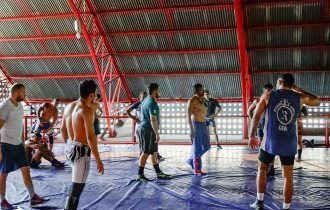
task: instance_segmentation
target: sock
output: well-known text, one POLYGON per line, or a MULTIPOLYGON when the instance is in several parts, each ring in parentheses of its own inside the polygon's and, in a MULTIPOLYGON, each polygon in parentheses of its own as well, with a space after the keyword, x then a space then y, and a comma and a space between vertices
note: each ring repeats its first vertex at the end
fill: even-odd
POLYGON ((4 199, 5 201, 5 194, 2 194, 0 195, 1 199, 1 203, 4 199))
POLYGON ((65 209, 66 210, 77 210, 77 208, 79 203, 79 199, 82 192, 84 188, 85 184, 86 183, 72 183, 71 189, 70 189, 68 197, 66 202, 65 209))
POLYGON ((264 193, 257 193, 257 197, 258 201, 263 201, 264 199, 264 193))
POLYGON ((161 173, 162 172, 159 167, 159 164, 157 164, 153 166, 157 174, 161 173))
POLYGON ((289 209, 290 207, 290 203, 283 203, 283 209, 289 209))
POLYGON ((144 167, 139 166, 141 167, 139 167, 138 175, 143 175, 144 173, 144 167))
POLYGON ((33 186, 31 187, 27 187, 28 193, 29 191, 30 199, 32 199, 35 194, 35 192, 33 186))
POLYGON ((302 149, 298 149, 298 159, 301 159, 302 151, 302 149))

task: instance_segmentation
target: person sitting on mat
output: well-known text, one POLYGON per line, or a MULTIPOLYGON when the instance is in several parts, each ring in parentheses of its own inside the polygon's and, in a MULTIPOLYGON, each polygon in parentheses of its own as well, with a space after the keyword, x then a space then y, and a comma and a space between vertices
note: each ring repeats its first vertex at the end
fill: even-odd
POLYGON ((47 102, 43 104, 42 104, 40 108, 38 109, 37 114, 38 120, 36 124, 35 125, 34 129, 32 129, 35 134, 35 136, 41 133, 42 132, 47 134, 49 139, 49 149, 52 153, 53 148, 54 138, 52 133, 48 133, 53 127, 55 124, 57 120, 58 116, 58 111, 57 106, 59 103, 59 99, 54 99, 51 104, 47 102))
POLYGON ((41 163, 41 159, 43 158, 50 162, 52 166, 56 168, 60 168, 64 166, 64 163, 61 162, 56 159, 51 151, 47 148, 47 143, 42 141, 42 137, 41 134, 36 134, 35 136, 25 141, 25 151, 31 168, 38 168, 41 163))

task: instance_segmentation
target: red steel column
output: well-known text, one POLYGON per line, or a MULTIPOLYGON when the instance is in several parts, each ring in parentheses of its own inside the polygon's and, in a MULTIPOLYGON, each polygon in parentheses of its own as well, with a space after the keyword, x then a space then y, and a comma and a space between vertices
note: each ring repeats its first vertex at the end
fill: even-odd
MULTIPOLYGON (((94 21, 95 24, 99 33, 102 34, 102 38, 108 53, 113 54, 113 50, 110 43, 107 38, 106 34, 104 30, 100 20, 92 3, 90 0, 85 0, 89 10, 92 13, 94 21)), ((127 97, 130 102, 133 102, 132 95, 126 82, 125 78, 122 76, 120 71, 116 60, 114 56, 111 56, 114 69, 119 78, 124 89, 127 97)))
MULTIPOLYGON (((68 2, 77 20, 78 20, 81 22, 81 26, 83 34, 90 52, 97 76, 98 81, 100 88, 102 100, 103 100, 104 108, 106 116, 110 116, 109 111, 107 100, 107 97, 105 88, 100 67, 99 66, 95 50, 94 49, 92 41, 85 24, 78 10, 75 5, 74 0, 68 0, 68 2)), ((107 124, 109 124, 108 126, 110 127, 110 123, 107 124)))
POLYGON ((244 126, 243 134, 244 134, 243 138, 246 139, 248 138, 248 119, 247 115, 248 107, 251 97, 251 80, 249 72, 249 59, 247 51, 246 42, 246 36, 244 28, 244 15, 243 0, 235 0, 234 5, 234 9, 237 25, 237 36, 239 51, 240 60, 241 78, 242 97, 243 113, 244 118, 243 122, 244 126))

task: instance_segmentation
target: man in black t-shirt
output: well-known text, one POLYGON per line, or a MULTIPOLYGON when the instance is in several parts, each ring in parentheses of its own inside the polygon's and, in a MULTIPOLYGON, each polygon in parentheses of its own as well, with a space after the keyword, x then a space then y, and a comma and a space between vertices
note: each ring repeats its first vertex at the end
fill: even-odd
MULTIPOLYGON (((221 107, 217 100, 214 99, 210 97, 210 94, 208 90, 205 90, 204 92, 205 104, 206 108, 207 106, 206 124, 208 127, 211 126, 216 139, 218 149, 222 149, 221 145, 220 145, 216 129, 215 117, 220 113, 221 109, 221 107)), ((210 130, 209 128, 209 132, 210 134, 210 130)))

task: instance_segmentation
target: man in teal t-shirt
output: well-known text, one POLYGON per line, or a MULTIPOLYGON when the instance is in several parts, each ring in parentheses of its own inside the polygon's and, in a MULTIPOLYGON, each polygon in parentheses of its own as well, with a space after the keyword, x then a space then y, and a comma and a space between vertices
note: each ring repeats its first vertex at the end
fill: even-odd
POLYGON ((172 176, 165 174, 160 170, 157 157, 158 151, 158 143, 160 139, 159 130, 159 117, 160 113, 158 103, 157 105, 156 99, 159 98, 159 86, 155 83, 151 83, 148 88, 149 90, 149 96, 142 102, 141 113, 141 124, 137 129, 137 133, 139 140, 141 151, 139 162, 138 181, 149 181, 149 179, 144 176, 144 168, 149 155, 152 155, 152 163, 157 174, 157 179, 170 179, 172 176))

